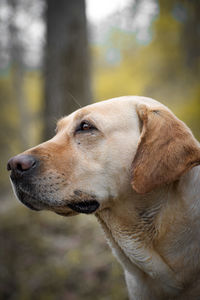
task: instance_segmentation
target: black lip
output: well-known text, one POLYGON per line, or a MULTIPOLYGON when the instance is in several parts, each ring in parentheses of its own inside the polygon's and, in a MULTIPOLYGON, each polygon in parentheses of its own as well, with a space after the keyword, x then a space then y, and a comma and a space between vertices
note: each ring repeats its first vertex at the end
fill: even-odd
POLYGON ((68 217, 73 216, 78 214, 78 213, 74 211, 64 212, 59 212, 55 211, 55 213, 61 216, 68 217))
POLYGON ((40 211, 40 209, 34 207, 34 206, 27 202, 21 199, 19 200, 27 207, 32 210, 36 211, 40 211))
POLYGON ((33 201, 37 200, 35 199, 30 195, 22 191, 21 189, 17 188, 16 188, 15 192, 16 190, 17 197, 20 201, 22 203, 27 207, 32 210, 37 211, 39 211, 42 210, 36 207, 31 203, 30 204, 31 199, 33 201))
POLYGON ((87 200, 89 201, 84 201, 73 203, 68 204, 67 206, 71 209, 79 213, 83 213, 88 214, 95 212, 98 208, 99 207, 99 203, 95 200, 87 200))

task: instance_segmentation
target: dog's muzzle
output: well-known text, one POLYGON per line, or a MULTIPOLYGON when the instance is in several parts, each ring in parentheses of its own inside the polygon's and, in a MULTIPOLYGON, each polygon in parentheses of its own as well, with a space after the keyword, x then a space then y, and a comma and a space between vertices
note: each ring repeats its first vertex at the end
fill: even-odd
POLYGON ((40 210, 40 208, 36 206, 37 200, 32 197, 29 188, 29 178, 35 173, 37 168, 39 164, 39 162, 36 158, 31 155, 28 155, 22 154, 13 157, 8 161, 7 166, 7 170, 11 172, 10 177, 13 189, 15 194, 20 201, 29 208, 33 210, 40 210), (26 187, 27 191, 25 191, 23 187, 26 187))
MULTIPOLYGON (((30 209, 39 211, 44 209, 51 210, 59 214, 67 216, 72 215, 79 213, 90 214, 96 211, 99 207, 99 203, 96 199, 94 195, 88 194, 78 190, 75 190, 73 195, 70 196, 68 200, 63 199, 57 200, 57 193, 53 195, 52 193, 48 194, 48 193, 45 194, 42 192, 37 184, 38 176, 41 163, 38 159, 31 155, 20 154, 14 157, 9 160, 7 166, 7 170, 11 172, 10 177, 15 195, 20 201, 30 209)), ((46 186, 45 188, 47 191, 48 189, 46 186)))

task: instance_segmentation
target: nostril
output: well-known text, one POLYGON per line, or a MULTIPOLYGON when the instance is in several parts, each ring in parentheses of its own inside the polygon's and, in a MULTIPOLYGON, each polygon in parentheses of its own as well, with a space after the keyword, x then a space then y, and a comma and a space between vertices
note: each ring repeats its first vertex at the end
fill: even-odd
POLYGON ((35 161, 31 158, 33 157, 28 158, 30 157, 26 157, 20 160, 20 161, 16 163, 16 169, 22 172, 25 171, 26 171, 32 168, 35 163, 35 161))
POLYGON ((20 171, 23 171, 27 168, 23 168, 23 166, 19 163, 17 163, 16 168, 16 169, 20 171))
POLYGON ((9 161, 7 164, 7 171, 11 171, 11 167, 9 161))
POLYGON ((9 160, 7 166, 7 170, 9 171, 11 170, 16 171, 20 173, 27 171, 33 168, 36 164, 36 160, 33 156, 29 155, 19 155, 14 157, 9 160))

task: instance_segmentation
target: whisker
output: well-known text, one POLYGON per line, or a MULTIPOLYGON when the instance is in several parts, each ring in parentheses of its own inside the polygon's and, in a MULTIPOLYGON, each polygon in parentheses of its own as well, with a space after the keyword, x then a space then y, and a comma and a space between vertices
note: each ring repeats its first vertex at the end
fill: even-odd
POLYGON ((80 104, 76 98, 68 91, 67 92, 71 97, 75 104, 80 108, 82 108, 81 104, 80 104))

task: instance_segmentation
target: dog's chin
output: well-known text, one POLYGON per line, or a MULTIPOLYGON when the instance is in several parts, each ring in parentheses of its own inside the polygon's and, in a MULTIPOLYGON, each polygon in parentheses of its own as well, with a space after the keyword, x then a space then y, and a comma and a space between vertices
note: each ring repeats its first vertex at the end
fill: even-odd
POLYGON ((25 193, 21 190, 19 188, 15 188, 14 186, 14 192, 18 200, 27 207, 32 210, 37 211, 41 211, 43 208, 44 207, 40 207, 42 206, 37 204, 37 200, 30 195, 26 193, 25 193))
POLYGON ((30 209, 35 211, 48 210, 52 211, 62 216, 73 216, 79 214, 79 213, 90 214, 94 213, 99 207, 99 203, 95 200, 70 201, 64 205, 55 205, 41 201, 32 196, 31 194, 24 191, 18 187, 17 188, 14 184, 13 186, 14 192, 19 201, 24 204, 24 205, 30 209))
POLYGON ((59 215, 61 216, 68 217, 74 216, 80 214, 76 212, 71 210, 67 212, 63 211, 59 211, 55 210, 54 212, 59 215))

